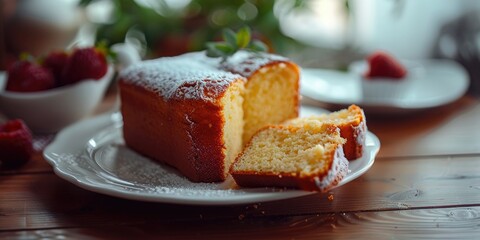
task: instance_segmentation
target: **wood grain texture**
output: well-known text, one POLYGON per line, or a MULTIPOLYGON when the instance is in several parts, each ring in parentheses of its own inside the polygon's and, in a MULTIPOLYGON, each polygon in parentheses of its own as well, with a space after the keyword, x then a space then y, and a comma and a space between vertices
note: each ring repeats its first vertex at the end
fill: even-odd
POLYGON ((95 226, 147 223, 151 221, 158 222, 184 221, 218 219, 234 219, 246 217, 269 216, 288 216, 309 215, 323 213, 413 209, 418 208, 474 205, 480 205, 480 155, 469 157, 453 157, 410 159, 381 159, 376 162, 370 171, 360 178, 326 194, 314 194, 304 197, 280 201, 242 205, 209 207, 149 203, 124 200, 89 192, 73 185, 52 174, 0 175, 0 230, 95 226), (330 194, 334 200, 329 199, 330 194))
POLYGON ((480 102, 472 97, 465 97, 454 103, 449 105, 410 115, 393 118, 369 117, 368 120, 368 128, 378 136, 382 144, 382 148, 378 157, 430 156, 435 155, 476 154, 480 153, 480 129, 476 127, 480 120, 480 102))
POLYGON ((474 239, 480 235, 480 207, 462 207, 458 208, 443 208, 408 210, 320 214, 304 216, 263 217, 222 220, 203 220, 176 222, 150 222, 143 224, 130 224, 61 229, 43 229, 27 231, 12 231, 0 233, 0 238, 11 239, 21 238, 26 239, 46 238, 51 239, 103 239, 107 238, 122 239, 247 239, 255 238, 268 239, 317 239, 321 238, 332 239, 418 239, 422 238, 435 239, 474 239))

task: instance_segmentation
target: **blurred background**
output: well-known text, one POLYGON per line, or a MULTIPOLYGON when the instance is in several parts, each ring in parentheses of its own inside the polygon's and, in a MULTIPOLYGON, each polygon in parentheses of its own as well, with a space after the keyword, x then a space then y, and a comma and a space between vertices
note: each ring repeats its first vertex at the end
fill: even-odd
POLYGON ((218 40, 222 29, 228 27, 234 29, 247 25, 252 28, 254 37, 265 42, 273 52, 288 56, 304 67, 318 67, 345 70, 349 63, 362 58, 376 50, 384 50, 399 58, 414 59, 437 58, 447 58, 456 60, 466 68, 471 78, 470 92, 480 97, 480 2, 476 0, 445 0, 441 2, 434 0, 233 0, 226 1, 206 0, 0 0, 0 66, 3 70, 23 52, 38 56, 53 50, 93 44, 100 40, 107 40, 108 44, 126 43, 138 51, 144 59, 176 55, 189 51, 203 50, 207 41, 218 40))

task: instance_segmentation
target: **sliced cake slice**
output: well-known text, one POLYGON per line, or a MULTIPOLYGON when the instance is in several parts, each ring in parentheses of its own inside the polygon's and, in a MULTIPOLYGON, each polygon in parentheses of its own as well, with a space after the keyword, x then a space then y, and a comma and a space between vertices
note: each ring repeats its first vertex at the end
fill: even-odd
POLYGON ((348 173, 348 161, 344 156, 342 145, 346 141, 340 136, 338 127, 331 124, 322 124, 317 121, 311 121, 299 127, 295 126, 283 126, 279 125, 269 126, 258 131, 237 158, 230 169, 230 173, 238 185, 242 187, 279 187, 298 188, 313 191, 326 191, 336 185, 348 173))
POLYGON ((284 123, 285 125, 294 126, 302 126, 312 121, 318 121, 322 123, 333 124, 339 128, 341 137, 345 138, 346 142, 343 147, 345 157, 349 160, 353 160, 361 157, 363 154, 365 143, 367 129, 365 116, 363 110, 359 107, 355 105, 351 105, 348 109, 344 109, 339 111, 321 115, 304 118, 298 118, 290 120, 284 123))

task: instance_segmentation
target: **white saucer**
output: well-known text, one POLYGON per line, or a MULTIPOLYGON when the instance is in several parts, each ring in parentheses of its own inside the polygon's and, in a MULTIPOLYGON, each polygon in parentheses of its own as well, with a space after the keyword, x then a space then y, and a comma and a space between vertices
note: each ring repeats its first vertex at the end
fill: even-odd
MULTIPOLYGON (((401 113, 414 111, 441 106, 452 102, 463 96, 467 90, 469 85, 469 80, 467 72, 458 64, 452 61, 444 60, 427 60, 423 61, 409 61, 410 65, 415 66, 415 71, 411 71, 408 77, 409 83, 407 91, 402 95, 390 94, 390 98, 384 99, 367 98, 363 96, 361 83, 362 79, 361 74, 358 69, 364 69, 365 62, 356 62, 351 65, 349 72, 344 72, 329 70, 309 68, 302 69, 301 90, 301 94, 308 99, 340 107, 345 107, 351 104, 356 104, 364 108, 367 113, 401 113)), ((388 91, 385 95, 389 95, 388 91)))
MULTIPOLYGON (((44 155, 47 160, 54 168, 56 174, 76 185, 88 190, 122 198, 144 201, 199 205, 221 205, 254 203, 298 197, 315 193, 306 191, 271 188, 256 188, 246 189, 238 188, 231 178, 222 183, 192 183, 172 168, 152 161, 125 147, 122 135, 122 119, 119 113, 103 115, 77 123, 65 129, 58 134, 55 139, 44 151, 44 155)), ((350 171, 338 186, 345 184, 365 173, 373 164, 380 147, 380 143, 377 137, 369 132, 367 136, 365 153, 363 157, 350 162, 350 171)), ((308 114, 313 113, 313 108, 309 108, 308 114)))

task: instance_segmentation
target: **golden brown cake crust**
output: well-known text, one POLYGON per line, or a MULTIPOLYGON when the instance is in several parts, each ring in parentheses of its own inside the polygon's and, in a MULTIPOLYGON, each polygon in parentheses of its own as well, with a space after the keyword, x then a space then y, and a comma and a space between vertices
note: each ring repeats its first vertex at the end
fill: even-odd
POLYGON ((351 105, 347 110, 357 116, 352 124, 338 125, 340 132, 341 136, 347 140, 346 144, 343 146, 345 155, 348 160, 353 160, 362 157, 365 145, 366 136, 367 130, 366 119, 364 113, 362 109, 356 105, 351 105))
POLYGON ((139 87, 120 81, 122 105, 121 109, 124 121, 124 138, 127 146, 144 155, 158 161, 166 163, 178 169, 191 180, 196 182, 200 181, 207 182, 223 180, 225 177, 223 173, 223 157, 224 159, 222 133, 223 119, 220 115, 221 107, 213 103, 207 103, 197 100, 182 100, 174 99, 167 102, 160 100, 156 94, 139 87))

